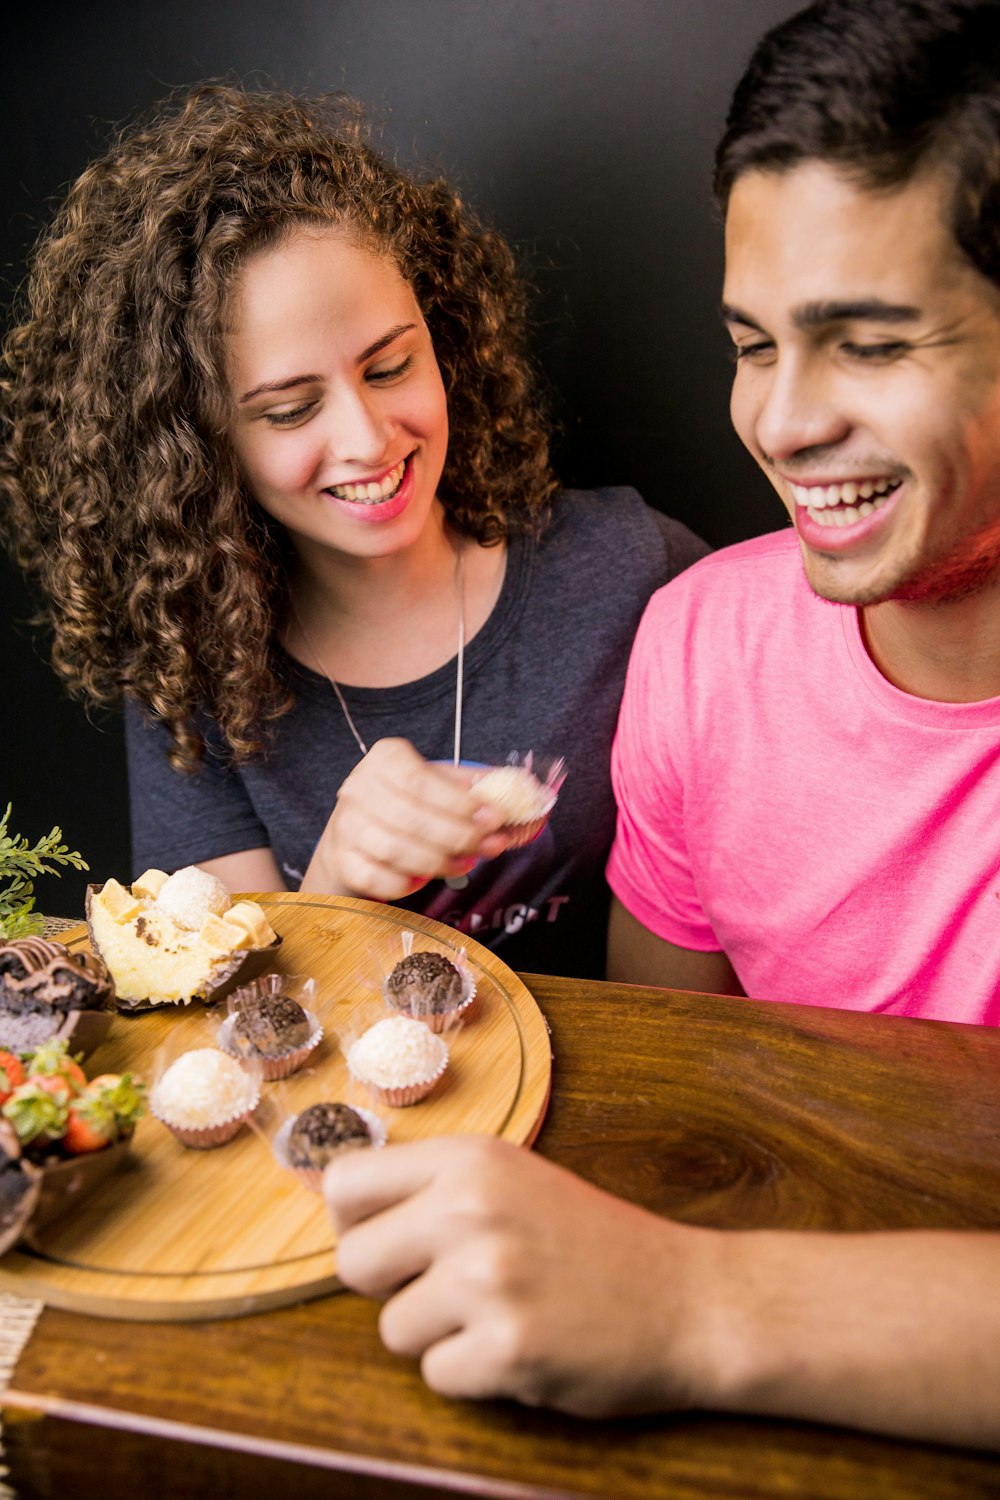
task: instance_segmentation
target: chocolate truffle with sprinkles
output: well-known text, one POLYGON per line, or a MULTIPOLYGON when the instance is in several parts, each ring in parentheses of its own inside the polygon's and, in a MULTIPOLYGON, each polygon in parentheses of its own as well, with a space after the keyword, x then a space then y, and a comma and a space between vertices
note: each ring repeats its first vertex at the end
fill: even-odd
POLYGON ((289 1164, 296 1168, 322 1169, 341 1150, 372 1145, 372 1136, 368 1125, 359 1113, 344 1103, 322 1102, 308 1107, 297 1116, 288 1137, 287 1150, 289 1164))
POLYGON ((230 1039, 232 1050, 242 1055, 254 1055, 272 1057, 302 1046, 309 1041, 312 1029, 304 1008, 296 1001, 285 994, 266 994, 249 995, 240 1002, 235 1012, 230 1039))
POLYGON ((410 954, 395 965, 385 982, 385 994, 390 1005, 400 1012, 419 1018, 427 1014, 442 1015, 462 1005, 465 998, 465 985, 460 971, 449 959, 434 951, 419 951, 410 954))

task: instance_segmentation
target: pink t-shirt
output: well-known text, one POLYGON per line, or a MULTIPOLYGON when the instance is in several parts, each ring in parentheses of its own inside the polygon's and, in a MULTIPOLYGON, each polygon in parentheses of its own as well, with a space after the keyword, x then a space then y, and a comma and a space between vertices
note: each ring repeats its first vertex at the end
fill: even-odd
POLYGON ((817 598, 806 582, 792 530, 727 548, 699 562, 653 596, 640 626, 630 664, 612 764, 619 814, 607 877, 621 902, 651 933, 695 951, 725 950, 749 996, 981 1024, 1000 1024, 1000 699, 950 705, 911 697, 884 680, 865 651, 856 610, 817 598))

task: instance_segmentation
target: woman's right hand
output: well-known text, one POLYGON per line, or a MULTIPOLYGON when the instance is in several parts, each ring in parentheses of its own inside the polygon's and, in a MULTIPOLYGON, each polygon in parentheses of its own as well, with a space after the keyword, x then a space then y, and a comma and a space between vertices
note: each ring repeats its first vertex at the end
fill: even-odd
POLYGON ((464 874, 483 858, 492 858, 506 847, 506 837, 498 832, 503 817, 469 794, 470 772, 460 767, 426 761, 407 740, 385 738, 377 742, 342 783, 336 803, 303 879, 301 890, 358 896, 388 902, 408 896, 432 879, 464 874))

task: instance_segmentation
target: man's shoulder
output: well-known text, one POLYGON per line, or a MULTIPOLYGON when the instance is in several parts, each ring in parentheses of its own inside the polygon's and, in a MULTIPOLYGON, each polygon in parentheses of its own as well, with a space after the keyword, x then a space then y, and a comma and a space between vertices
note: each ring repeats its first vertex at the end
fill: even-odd
POLYGON ((777 604, 790 597, 810 592, 806 583, 796 536, 792 528, 759 536, 711 552, 661 588, 650 605, 668 612, 693 601, 701 608, 716 602, 723 609, 738 614, 764 600, 777 604))

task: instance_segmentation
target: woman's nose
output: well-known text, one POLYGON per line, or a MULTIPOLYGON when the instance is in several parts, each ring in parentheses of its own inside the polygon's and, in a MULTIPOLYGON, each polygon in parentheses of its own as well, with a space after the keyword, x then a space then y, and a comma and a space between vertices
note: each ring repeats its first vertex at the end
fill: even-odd
POLYGON ((374 467, 386 456, 392 432, 392 421, 383 409, 376 393, 360 389, 339 392, 329 404, 328 442, 330 454, 337 462, 374 467))

